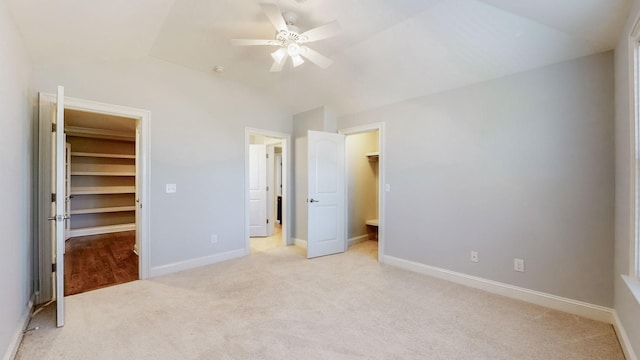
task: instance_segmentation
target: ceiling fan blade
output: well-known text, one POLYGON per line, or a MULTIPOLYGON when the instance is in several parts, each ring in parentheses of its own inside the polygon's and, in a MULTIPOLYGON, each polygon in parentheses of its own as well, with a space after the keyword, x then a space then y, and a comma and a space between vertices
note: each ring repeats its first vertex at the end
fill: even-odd
POLYGON ((284 30, 288 30, 288 28, 280 10, 277 5, 268 3, 260 3, 260 5, 265 14, 269 19, 275 28, 279 31, 284 30))
POLYGON ((280 62, 274 61, 270 70, 270 72, 281 72, 286 62, 286 57, 284 60, 280 62))
POLYGON ((271 42, 274 40, 253 39, 232 39, 231 41, 232 45, 237 46, 245 46, 264 45, 273 45, 271 42))
POLYGON ((325 39, 339 35, 341 31, 341 27, 337 21, 332 22, 307 31, 301 34, 302 38, 306 37, 307 38, 299 43, 304 43, 316 41, 320 40, 325 39))
POLYGON ((303 52, 301 52, 301 55, 306 58, 313 63, 321 68, 325 69, 330 66, 334 62, 331 59, 307 47, 305 47, 303 52))

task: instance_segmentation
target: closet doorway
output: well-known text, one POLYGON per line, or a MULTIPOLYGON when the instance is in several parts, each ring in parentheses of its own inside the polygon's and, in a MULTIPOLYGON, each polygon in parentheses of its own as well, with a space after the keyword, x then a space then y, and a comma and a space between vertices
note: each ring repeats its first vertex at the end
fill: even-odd
POLYGON ((65 109, 66 160, 67 208, 70 215, 65 238, 64 295, 67 296, 139 279, 138 243, 136 239, 137 217, 136 194, 138 154, 137 134, 139 127, 139 119, 69 109, 65 109))
POLYGON ((245 251, 247 255, 251 253, 265 252, 277 247, 289 245, 289 229, 290 217, 288 212, 289 206, 288 186, 289 174, 289 143, 290 135, 264 130, 246 128, 245 188, 246 239, 245 251))
POLYGON ((357 246, 362 251, 378 261, 383 262, 384 250, 383 222, 384 212, 384 195, 383 188, 384 163, 382 134, 383 130, 383 124, 371 124, 363 126, 341 130, 340 133, 345 135, 346 193, 347 213, 346 230, 347 248, 357 246))
POLYGON ((39 101, 39 171, 38 241, 36 250, 38 255, 38 274, 36 303, 40 304, 62 297, 135 279, 144 279, 148 277, 148 205, 143 200, 148 199, 148 131, 150 115, 148 111, 72 98, 64 97, 64 112, 65 164, 63 173, 57 174, 52 163, 53 152, 52 133, 61 130, 51 124, 56 107, 55 95, 41 93, 39 101), (51 204, 57 200, 64 201, 65 222, 64 243, 65 253, 57 259, 51 231, 51 204), (64 285, 64 294, 57 291, 56 276, 51 263, 63 263, 63 276, 57 277, 64 285), (59 181, 64 182, 67 196, 57 199, 52 185, 59 181))

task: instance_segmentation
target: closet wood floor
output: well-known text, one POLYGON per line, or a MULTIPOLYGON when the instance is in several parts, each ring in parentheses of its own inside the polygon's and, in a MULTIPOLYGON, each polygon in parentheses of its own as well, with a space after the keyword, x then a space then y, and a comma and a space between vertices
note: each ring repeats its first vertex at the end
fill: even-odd
POLYGON ((64 259, 65 265, 65 296, 76 294, 109 286, 129 282, 138 279, 138 256, 133 252, 135 241, 135 231, 124 232, 80 237, 71 238, 66 241, 66 250, 64 259))

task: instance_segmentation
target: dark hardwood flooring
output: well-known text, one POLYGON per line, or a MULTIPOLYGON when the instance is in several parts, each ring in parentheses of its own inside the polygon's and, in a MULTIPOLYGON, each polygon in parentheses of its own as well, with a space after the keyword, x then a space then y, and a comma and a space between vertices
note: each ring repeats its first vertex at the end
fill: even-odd
POLYGON ((139 279, 138 268, 138 256, 133 252, 135 241, 135 231, 105 234, 71 238, 66 241, 66 251, 64 259, 65 270, 64 279, 65 296, 76 294, 109 286, 132 281, 139 279))

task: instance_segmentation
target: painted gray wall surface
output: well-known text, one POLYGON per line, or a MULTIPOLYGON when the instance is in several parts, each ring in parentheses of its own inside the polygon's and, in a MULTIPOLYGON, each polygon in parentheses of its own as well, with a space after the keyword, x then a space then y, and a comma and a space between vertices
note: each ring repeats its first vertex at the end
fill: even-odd
POLYGON ((630 170, 632 143, 631 137, 633 133, 631 125, 633 120, 630 111, 630 103, 631 94, 629 90, 631 75, 629 68, 629 36, 636 20, 640 15, 640 0, 634 0, 632 10, 626 26, 621 35, 615 51, 616 116, 615 123, 616 192, 615 197, 615 239, 616 237, 614 278, 615 284, 615 303, 614 307, 634 348, 635 355, 640 355, 640 306, 631 293, 621 278, 620 274, 630 274, 630 252, 633 235, 631 231, 631 210, 634 205, 631 190, 632 183, 630 170))
POLYGON ((608 52, 538 69, 448 92, 416 99, 340 118, 340 128, 375 122, 386 122, 386 181, 392 187, 386 198, 385 254, 413 261, 543 292, 609 307, 613 306, 613 237, 614 155, 613 132, 614 107, 613 54, 608 52), (518 273, 513 270, 514 258, 524 258, 526 273, 518 273), (479 251, 480 263, 469 262, 470 250, 479 251))
POLYGON ((32 290, 32 253, 33 249, 32 228, 32 197, 33 175, 32 170, 34 125, 32 115, 32 93, 30 87, 30 65, 21 39, 4 3, 0 1, 0 79, 0 164, 1 169, 0 184, 4 190, 0 204, 0 229, 2 229, 0 257, 0 330, 0 357, 7 355, 13 337, 21 328, 20 319, 27 310, 32 290))
POLYGON ((320 131, 324 131, 325 123, 325 107, 320 107, 301 113, 293 115, 293 122, 292 126, 293 130, 293 137, 296 138, 303 137, 307 136, 307 131, 310 130, 320 131))
POLYGON ((150 175, 151 179, 150 198, 146 205, 150 207, 150 260, 151 268, 225 252, 244 249, 245 243, 244 181, 245 161, 245 126, 287 133, 291 133, 291 116, 275 107, 267 95, 217 77, 210 76, 149 57, 135 60, 124 60, 95 64, 78 64, 57 67, 37 68, 34 75, 37 91, 53 92, 58 84, 65 86, 66 96, 151 110, 150 141, 150 175), (177 194, 165 194, 165 183, 177 183, 177 194), (211 234, 218 234, 218 243, 210 244, 211 234))
POLYGON ((378 218, 378 161, 370 161, 365 154, 378 151, 378 131, 372 131, 351 135, 347 135, 345 139, 348 205, 347 207, 348 213, 347 236, 350 239, 360 236, 367 235, 367 231, 366 220, 378 218))

